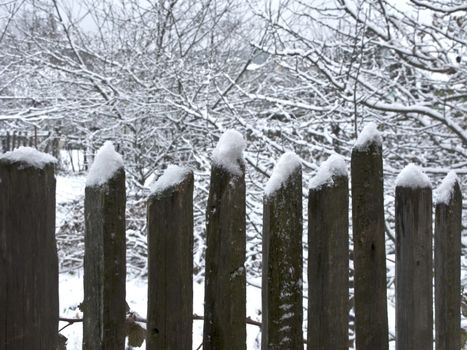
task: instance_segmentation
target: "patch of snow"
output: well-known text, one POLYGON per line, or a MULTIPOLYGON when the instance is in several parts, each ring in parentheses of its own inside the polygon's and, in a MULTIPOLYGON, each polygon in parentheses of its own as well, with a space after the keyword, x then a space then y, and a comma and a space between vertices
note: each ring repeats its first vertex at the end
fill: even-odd
POLYGON ((91 166, 88 174, 86 182, 86 186, 90 187, 93 186, 99 186, 107 182, 119 169, 123 168, 123 160, 121 155, 115 151, 115 149, 111 141, 106 141, 96 154, 94 161, 91 166))
POLYGON ((431 183, 427 175, 423 172, 421 168, 412 163, 404 168, 399 174, 396 179, 396 187, 417 188, 431 188, 431 183))
POLYGON ((266 196, 270 196, 281 188, 287 181, 297 168, 301 167, 301 162, 299 157, 293 152, 286 152, 280 157, 275 166, 273 170, 272 174, 265 187, 265 192, 266 196))
POLYGON ((187 167, 183 167, 175 165, 169 165, 162 175, 158 179, 151 187, 151 194, 158 194, 171 187, 173 187, 181 183, 192 170, 187 167))
POLYGON ((454 171, 450 171, 438 187, 435 192, 435 200, 436 204, 444 204, 448 205, 450 203, 454 190, 456 183, 459 183, 458 177, 454 171))
POLYGON ((246 146, 245 140, 244 140, 242 135, 237 131, 229 129, 222 135, 213 153, 213 162, 218 166, 225 169, 232 174, 238 176, 242 175, 242 170, 240 166, 241 162, 243 162, 243 152, 246 146))
POLYGON ((246 69, 249 71, 253 71, 257 70, 261 68, 265 65, 264 63, 262 64, 250 63, 247 67, 246 69))
POLYGON ((348 176, 347 170, 347 166, 345 160, 343 156, 336 154, 332 154, 319 168, 316 175, 312 178, 309 185, 311 189, 318 189, 324 186, 330 186, 334 184, 334 178, 341 176, 348 176))
POLYGON ((57 206, 70 203, 74 201, 79 200, 84 196, 85 190, 85 184, 86 178, 82 175, 72 176, 68 175, 58 174, 56 177, 56 200, 57 206))
POLYGON ((34 148, 30 147, 24 147, 22 146, 17 149, 12 151, 7 152, 0 156, 0 161, 5 161, 11 163, 22 163, 27 166, 34 167, 39 169, 43 169, 46 165, 51 164, 57 163, 57 159, 51 155, 41 152, 34 148))
POLYGON ((61 174, 56 175, 56 225, 57 231, 66 222, 70 219, 70 215, 71 207, 74 206, 73 202, 82 201, 85 191, 85 177, 81 175, 77 176, 69 176, 61 174))
POLYGON ((370 145, 374 144, 378 146, 382 145, 382 139, 381 135, 377 129, 377 125, 373 122, 369 122, 363 129, 359 135, 357 140, 354 146, 355 149, 360 150, 366 150, 370 145))

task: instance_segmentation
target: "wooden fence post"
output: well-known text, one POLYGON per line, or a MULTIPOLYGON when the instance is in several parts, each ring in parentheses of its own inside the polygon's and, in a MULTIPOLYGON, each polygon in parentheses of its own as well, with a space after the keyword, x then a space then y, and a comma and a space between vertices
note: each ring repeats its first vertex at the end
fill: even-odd
POLYGON ((4 153, 5 152, 9 151, 13 149, 11 146, 11 135, 9 131, 7 131, 6 136, 6 148, 4 149, 4 153))
POLYGON ((382 141, 374 123, 370 123, 363 130, 352 151, 351 164, 353 240, 354 246, 354 280, 356 347, 359 350, 389 349, 387 308, 385 236, 383 172, 382 147, 382 141))
POLYGON ((262 306, 262 333, 261 338, 263 350, 274 349, 303 349, 303 337, 302 324, 303 320, 302 295, 302 237, 303 229, 302 206, 302 172, 300 160, 294 153, 288 152, 283 155, 276 164, 272 175, 266 186, 263 211, 263 243, 262 306))
POLYGON ((168 350, 187 349, 192 349, 193 283, 193 189, 194 185, 193 172, 188 169, 170 165, 165 172, 153 186, 152 193, 148 201, 148 286, 147 341, 146 349, 151 350, 164 349, 168 350))
POLYGON ((432 252, 432 193, 430 181, 426 175, 422 173, 420 169, 411 163, 400 173, 396 181, 395 199, 396 229, 396 350, 427 350, 433 348, 433 314, 432 281, 433 275, 432 252))
POLYGON ((435 294, 436 350, 454 350, 461 349, 460 311, 461 303, 460 263, 461 253, 462 209, 462 197, 460 185, 454 172, 450 172, 437 189, 435 217, 435 261, 435 294))
POLYGON ((52 157, 33 149, 24 147, 0 156, 0 325, 0 350, 33 349, 48 350, 57 348, 59 308, 58 283, 58 261, 55 234, 55 188, 54 165, 57 161, 52 157))
POLYGON ((16 135, 16 131, 14 131, 12 137, 12 141, 11 150, 14 150, 16 147, 17 136, 16 135))
POLYGON ((309 293, 308 302, 308 323, 307 350, 347 350, 349 345, 348 341, 349 277, 349 249, 348 216, 349 205, 348 192, 348 178, 344 159, 337 155, 332 155, 320 168, 310 184, 309 199, 309 224, 308 241, 309 247, 308 270, 309 293))
POLYGON ((242 155, 245 144, 241 135, 236 131, 228 130, 221 137, 213 155, 213 160, 206 218, 207 222, 207 237, 205 283, 205 308, 203 338, 203 350, 246 350, 246 272, 244 267, 246 239, 245 208, 245 167, 242 155))
POLYGON ((126 307, 125 296, 126 262, 125 219, 125 175, 122 158, 114 149, 110 142, 106 142, 97 154, 88 175, 85 191, 85 244, 84 267, 84 301, 83 350, 108 349, 123 350, 125 346, 125 325, 126 307))

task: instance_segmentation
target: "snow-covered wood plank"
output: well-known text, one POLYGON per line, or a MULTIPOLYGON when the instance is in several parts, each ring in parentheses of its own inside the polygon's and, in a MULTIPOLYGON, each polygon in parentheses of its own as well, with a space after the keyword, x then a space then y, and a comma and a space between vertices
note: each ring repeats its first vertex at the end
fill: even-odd
POLYGON ((245 215, 246 205, 245 168, 241 152, 244 148, 243 139, 237 132, 228 132, 221 138, 214 154, 212 165, 206 219, 206 233, 207 245, 206 249, 205 292, 203 341, 203 350, 246 350, 246 273, 244 265, 245 261, 246 237, 246 219, 245 215))
POLYGON ((58 279, 58 261, 55 234, 55 193, 54 158, 46 154, 31 149, 21 148, 0 157, 0 210, 2 214, 0 220, 0 350, 21 349, 29 349, 48 350, 57 348, 57 335, 59 312, 58 279))
POLYGON ((395 282, 396 304, 396 348, 400 350, 427 349, 433 349, 433 294, 432 231, 432 191, 430 182, 426 175, 416 166, 410 164, 400 173, 396 181, 395 198, 396 242, 396 278, 395 282))
POLYGON ((362 131, 352 151, 351 162, 352 212, 354 255, 354 285, 356 346, 359 350, 388 349, 389 344, 388 333, 385 239, 384 196, 383 173, 382 139, 374 123, 369 123, 362 131))
POLYGON ((84 267, 84 292, 83 313, 84 317, 83 334, 83 350, 106 349, 124 350, 125 346, 126 290, 126 256, 125 211, 126 200, 125 185, 125 173, 121 156, 116 152, 110 142, 106 142, 98 152, 92 165, 87 179, 85 191, 85 244, 84 267))
POLYGON ((456 350, 461 348, 461 316, 460 312, 461 304, 461 257, 462 207, 462 194, 460 184, 455 173, 451 171, 436 190, 435 225, 434 241, 435 245, 434 259, 435 269, 435 320, 436 350, 456 350))
POLYGON ((308 237, 309 254, 308 261, 308 281, 309 285, 307 349, 312 350, 334 349, 339 350, 348 350, 348 345, 349 259, 349 242, 348 223, 349 207, 348 180, 345 163, 340 156, 335 155, 330 157, 320 168, 316 177, 312 181, 309 193, 308 216, 309 220, 308 237))
POLYGON ((148 249, 148 278, 147 339, 146 350, 164 349, 192 349, 193 279, 193 193, 194 183, 193 172, 186 168, 175 166, 169 166, 164 173, 152 187, 153 191, 148 200, 147 211, 148 249))
POLYGON ((263 233, 262 314, 262 349, 303 349, 303 333, 302 329, 303 315, 302 299, 303 279, 302 273, 303 266, 302 241, 303 229, 302 206, 302 172, 300 160, 293 152, 287 152, 280 157, 266 186, 263 204, 263 233))

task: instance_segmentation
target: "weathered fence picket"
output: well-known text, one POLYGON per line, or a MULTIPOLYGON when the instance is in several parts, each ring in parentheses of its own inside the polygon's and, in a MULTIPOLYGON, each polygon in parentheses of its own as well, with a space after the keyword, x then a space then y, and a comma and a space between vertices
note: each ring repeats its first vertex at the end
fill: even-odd
POLYGON ((24 350, 29 349, 48 350, 57 348, 57 334, 59 309, 58 290, 58 261, 55 234, 55 195, 54 158, 30 148, 22 148, 0 156, 0 350, 24 350))
POLYGON ((349 250, 348 213, 349 207, 348 180, 344 158, 333 154, 320 168, 310 184, 308 214, 309 221, 308 240, 309 251, 308 262, 308 281, 309 285, 308 312, 307 350, 341 350, 348 349, 349 271, 349 250))
POLYGON ((302 324, 303 320, 302 291, 302 249, 302 234, 303 230, 302 207, 302 171, 299 158, 294 153, 285 153, 279 160, 266 187, 263 205, 263 246, 262 299, 262 349, 303 349, 303 337, 302 324))
POLYGON ((88 350, 108 349, 121 350, 125 349, 125 326, 126 304, 125 299, 126 265, 125 210, 126 199, 125 188, 125 174, 121 156, 115 152, 111 143, 107 141, 97 154, 88 176, 85 191, 85 244, 84 267, 84 292, 83 313, 84 317, 83 334, 83 349, 88 350))
POLYGON ((148 283, 147 342, 146 349, 151 350, 164 349, 168 350, 187 349, 192 349, 193 279, 193 191, 194 181, 192 171, 174 166, 169 166, 162 177, 156 182, 148 202, 147 212, 148 236, 148 283))
POLYGON ((354 279, 355 318, 356 344, 357 350, 387 350, 389 346, 388 339, 388 329, 386 271, 385 238, 384 203, 382 141, 375 124, 370 124, 365 127, 352 151, 351 163, 352 204, 354 279))
POLYGON ((206 217, 206 236, 207 243, 205 265, 205 295, 203 341, 203 350, 246 350, 246 272, 244 267, 246 243, 245 202, 245 166, 241 155, 245 145, 242 136, 237 132, 229 130, 221 138, 215 151, 212 166, 206 217))
POLYGON ((396 181, 395 199, 396 241, 396 278, 395 282, 396 304, 396 349, 401 350, 427 350, 433 348, 433 314, 432 281, 433 275, 432 252, 432 194, 431 185, 427 177, 414 165, 410 164, 400 173, 396 181))
POLYGON ((454 350, 461 349, 460 313, 461 301, 461 279, 460 272, 462 218, 462 196, 459 183, 455 173, 449 173, 438 189, 437 193, 435 215, 434 254, 435 276, 435 320, 436 350, 454 350))

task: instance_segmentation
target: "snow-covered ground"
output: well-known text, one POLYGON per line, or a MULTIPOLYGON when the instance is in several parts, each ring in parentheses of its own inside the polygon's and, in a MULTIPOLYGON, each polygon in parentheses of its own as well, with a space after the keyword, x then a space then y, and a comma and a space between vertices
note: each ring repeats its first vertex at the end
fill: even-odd
MULTIPOLYGON (((68 318, 81 318, 82 314, 78 307, 83 299, 83 274, 81 269, 72 273, 64 273, 60 274, 60 316, 68 318)), ((131 309, 136 312, 142 317, 146 317, 147 295, 147 279, 140 279, 129 276, 127 280, 127 301, 131 309)), ((82 323, 75 323, 65 328, 61 333, 68 338, 67 347, 68 350, 81 350, 82 334, 82 323)), ((248 287, 248 315, 255 316, 256 309, 260 307, 261 299, 261 294, 259 288, 248 287)), ((194 283, 194 313, 198 315, 203 315, 204 284, 194 283)), ((258 326, 248 325, 247 328, 248 344, 247 342, 248 349, 259 349, 260 337, 258 326)), ((193 320, 193 348, 197 349, 202 342, 203 321, 198 320, 193 320)), ((60 327, 66 326, 68 322, 61 322, 60 327)), ((139 349, 145 349, 145 344, 139 349)))

